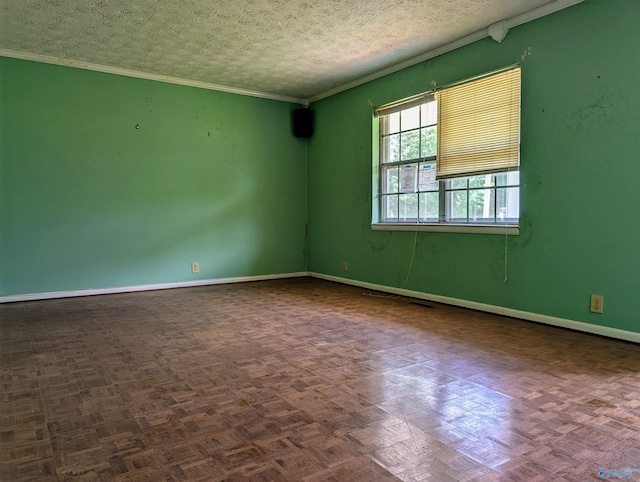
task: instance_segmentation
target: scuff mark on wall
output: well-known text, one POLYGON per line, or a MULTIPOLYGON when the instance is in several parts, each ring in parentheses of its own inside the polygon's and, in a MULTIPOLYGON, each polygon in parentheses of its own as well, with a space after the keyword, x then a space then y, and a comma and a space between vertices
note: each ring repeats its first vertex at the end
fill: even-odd
POLYGON ((521 214, 519 222, 519 236, 511 236, 509 239, 509 248, 513 247, 516 248, 516 247, 523 248, 527 246, 531 240, 533 236, 533 232, 531 220, 529 216, 525 214, 521 214))
POLYGON ((538 175, 534 173, 528 172, 527 175, 527 182, 523 184, 523 188, 527 190, 530 195, 538 193, 540 189, 542 183, 542 179, 538 175))
POLYGON ((605 118, 609 116, 614 106, 611 93, 603 93, 595 100, 588 105, 570 114, 566 118, 566 125, 573 127, 574 132, 589 130, 605 121, 605 118))
POLYGON ((367 239, 369 245, 373 251, 380 252, 384 251, 388 247, 390 239, 391 232, 382 232, 372 233, 370 227, 366 225, 365 230, 368 232, 365 232, 365 239, 367 239))
POLYGON ((620 95, 613 92, 608 85, 600 83, 600 74, 595 77, 598 85, 594 90, 593 94, 582 99, 584 103, 574 107, 571 111, 557 118, 556 123, 559 128, 569 132, 571 134, 578 134, 585 135, 604 126, 612 127, 618 122, 615 109, 616 104, 615 99, 620 95))

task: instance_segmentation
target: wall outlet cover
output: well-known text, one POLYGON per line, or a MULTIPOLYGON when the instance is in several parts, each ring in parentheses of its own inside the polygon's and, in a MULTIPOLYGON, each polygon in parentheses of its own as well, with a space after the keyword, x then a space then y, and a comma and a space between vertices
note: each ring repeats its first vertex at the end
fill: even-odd
POLYGON ((590 300, 590 311, 594 313, 603 313, 603 296, 601 295, 596 295, 592 294, 590 300))

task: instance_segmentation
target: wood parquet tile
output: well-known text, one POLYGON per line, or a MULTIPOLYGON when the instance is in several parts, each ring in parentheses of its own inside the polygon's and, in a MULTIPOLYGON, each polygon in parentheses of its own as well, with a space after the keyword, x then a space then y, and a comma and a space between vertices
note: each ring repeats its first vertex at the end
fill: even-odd
MULTIPOLYGON (((0 481, 387 481, 602 480, 600 469, 640 468, 640 349, 639 345, 452 307, 363 291, 357 288, 307 278, 276 281, 0 305, 0 481)), ((640 480, 640 471, 631 473, 628 480, 640 480)))

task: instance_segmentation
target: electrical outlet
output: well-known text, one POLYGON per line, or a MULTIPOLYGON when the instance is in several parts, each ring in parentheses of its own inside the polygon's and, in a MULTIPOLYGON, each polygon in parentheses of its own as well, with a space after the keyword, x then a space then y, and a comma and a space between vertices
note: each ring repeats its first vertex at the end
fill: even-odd
POLYGON ((603 296, 601 295, 596 295, 592 294, 590 300, 590 311, 596 313, 603 313, 603 296))
POLYGON ((347 261, 343 261, 342 268, 344 271, 348 271, 348 263, 347 261))
POLYGON ((193 262, 192 261, 191 266, 192 273, 198 273, 199 271, 199 262, 193 262))

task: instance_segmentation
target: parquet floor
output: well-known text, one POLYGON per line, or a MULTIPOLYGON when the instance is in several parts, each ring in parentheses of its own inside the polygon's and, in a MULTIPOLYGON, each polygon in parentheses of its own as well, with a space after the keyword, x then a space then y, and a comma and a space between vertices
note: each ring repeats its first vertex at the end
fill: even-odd
POLYGON ((456 308, 419 302, 319 280, 299 279, 0 305, 1 364, 0 445, 0 480, 126 481, 239 480, 263 481, 512 480, 600 480, 626 473, 604 471, 630 469, 628 481, 640 478, 640 435, 640 346, 633 344, 456 308))

